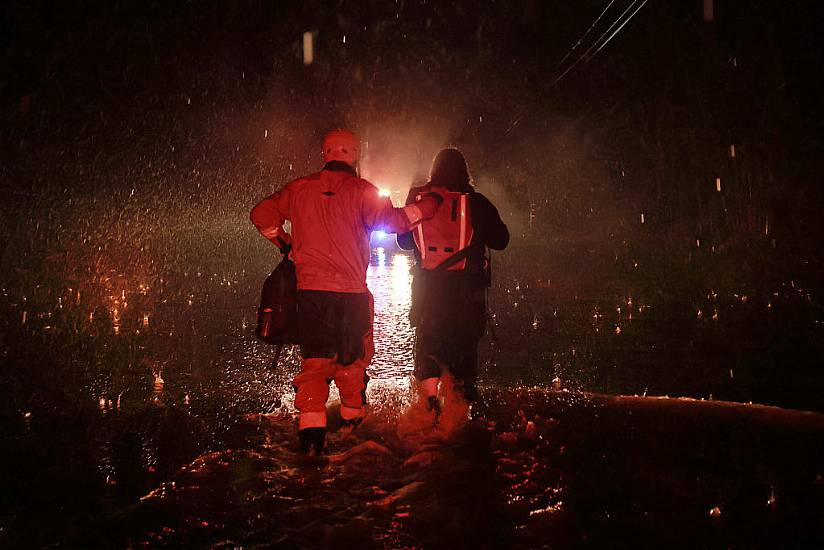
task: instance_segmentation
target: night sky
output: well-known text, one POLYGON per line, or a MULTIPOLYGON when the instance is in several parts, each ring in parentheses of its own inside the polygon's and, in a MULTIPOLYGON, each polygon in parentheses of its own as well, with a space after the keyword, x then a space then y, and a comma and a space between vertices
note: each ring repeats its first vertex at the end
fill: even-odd
POLYGON ((3 187, 14 195, 56 186, 77 188, 90 174, 106 187, 122 185, 122 178, 90 167, 102 157, 128 164, 131 173, 162 172, 216 169, 231 172, 255 164, 259 170, 243 179, 288 179, 287 164, 296 172, 317 166, 315 142, 327 127, 347 124, 371 142, 375 170, 364 175, 381 178, 387 169, 395 187, 404 187, 427 170, 433 151, 446 143, 464 148, 477 175, 496 178, 514 207, 525 209, 552 194, 570 195, 573 209, 586 210, 595 198, 584 196, 581 179, 611 177, 602 173, 557 174, 566 154, 601 172, 632 174, 628 190, 667 228, 682 222, 701 234, 701 180, 712 182, 724 171, 731 144, 762 186, 756 218, 776 217, 775 228, 814 245, 822 234, 815 207, 820 203, 822 92, 819 84, 821 7, 815 2, 715 2, 714 23, 704 22, 702 1, 682 2, 623 3, 578 2, 574 8, 546 2, 240 2, 229 5, 206 2, 109 2, 59 3, 13 2, 4 9, 2 102, 4 115, 3 187), (303 66, 302 35, 313 32, 314 63, 303 66), (613 37, 613 30, 631 14, 635 14, 613 37))

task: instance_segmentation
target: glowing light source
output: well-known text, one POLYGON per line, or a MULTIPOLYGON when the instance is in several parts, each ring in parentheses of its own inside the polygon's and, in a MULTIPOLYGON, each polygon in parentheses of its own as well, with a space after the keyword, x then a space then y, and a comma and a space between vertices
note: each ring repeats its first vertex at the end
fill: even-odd
POLYGON ((383 197, 389 197, 391 193, 390 189, 382 188, 380 189, 379 190, 379 195, 383 197))

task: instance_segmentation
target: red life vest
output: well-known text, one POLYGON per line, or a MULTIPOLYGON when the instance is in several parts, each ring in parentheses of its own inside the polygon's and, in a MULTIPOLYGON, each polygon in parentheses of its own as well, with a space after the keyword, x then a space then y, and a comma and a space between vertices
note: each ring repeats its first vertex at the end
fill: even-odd
MULTIPOLYGON (((469 194, 450 191, 441 187, 428 187, 421 192, 435 192, 442 196, 444 200, 433 217, 419 224, 413 234, 421 259, 420 265, 423 269, 434 270, 454 254, 468 247, 472 241, 473 231, 469 201, 469 194)), ((467 265, 467 260, 465 256, 442 270, 465 270, 467 265)), ((415 200, 420 200, 423 194, 419 193, 415 200)))

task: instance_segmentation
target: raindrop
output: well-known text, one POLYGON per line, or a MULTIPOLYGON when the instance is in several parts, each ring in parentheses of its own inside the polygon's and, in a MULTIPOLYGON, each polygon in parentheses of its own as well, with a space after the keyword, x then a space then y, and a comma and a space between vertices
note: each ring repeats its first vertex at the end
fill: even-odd
POLYGON ((313 35, 311 31, 307 31, 303 33, 303 61, 304 65, 308 65, 312 64, 314 59, 313 50, 313 35))
POLYGON ((770 495, 768 499, 767 500, 766 505, 772 508, 776 506, 777 501, 775 493, 774 487, 772 484, 770 487, 770 495))

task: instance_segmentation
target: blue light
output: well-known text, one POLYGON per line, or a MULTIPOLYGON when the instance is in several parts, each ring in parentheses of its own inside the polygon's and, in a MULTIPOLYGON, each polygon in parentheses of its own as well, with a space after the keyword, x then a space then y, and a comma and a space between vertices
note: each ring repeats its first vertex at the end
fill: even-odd
POLYGON ((370 243, 372 248, 383 247, 394 251, 397 247, 394 234, 388 232, 383 229, 376 229, 371 232, 370 239, 370 243))

